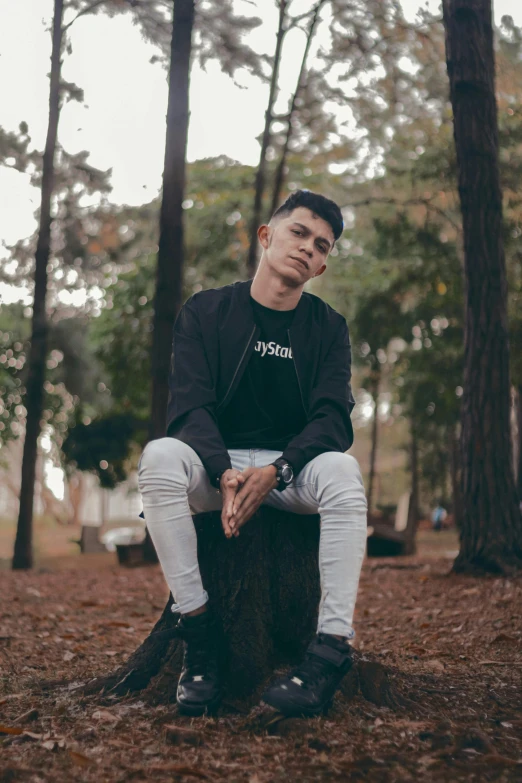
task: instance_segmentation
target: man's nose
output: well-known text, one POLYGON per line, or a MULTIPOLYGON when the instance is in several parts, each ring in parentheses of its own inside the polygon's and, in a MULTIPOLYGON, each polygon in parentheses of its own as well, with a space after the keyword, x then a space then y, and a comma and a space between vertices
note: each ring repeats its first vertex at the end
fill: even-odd
POLYGON ((313 256, 313 240, 309 241, 303 240, 300 247, 300 252, 303 252, 307 254, 311 257, 313 256))

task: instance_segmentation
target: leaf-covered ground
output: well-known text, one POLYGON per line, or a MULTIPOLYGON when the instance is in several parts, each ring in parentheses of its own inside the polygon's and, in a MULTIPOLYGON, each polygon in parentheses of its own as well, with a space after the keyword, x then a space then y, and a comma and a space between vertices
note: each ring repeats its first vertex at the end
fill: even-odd
POLYGON ((79 696, 73 688, 50 692, 40 687, 44 680, 67 678, 72 684, 111 670, 137 646, 153 626, 167 596, 160 568, 120 569, 110 554, 65 560, 62 566, 26 572, 0 572, 0 781, 155 781, 334 781, 522 781, 522 579, 478 578, 448 575, 451 560, 446 557, 366 561, 364 568, 356 614, 357 646, 362 653, 386 665, 401 705, 393 709, 375 706, 358 695, 351 703, 338 696, 328 716, 307 721, 287 721, 267 729, 256 728, 251 716, 229 712, 215 718, 181 718, 173 706, 150 707, 137 696, 122 700, 79 696))

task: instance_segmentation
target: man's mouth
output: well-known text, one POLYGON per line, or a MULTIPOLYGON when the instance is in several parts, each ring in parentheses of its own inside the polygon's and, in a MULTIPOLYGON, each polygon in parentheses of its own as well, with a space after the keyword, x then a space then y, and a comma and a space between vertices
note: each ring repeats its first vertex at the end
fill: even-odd
POLYGON ((294 260, 298 261, 307 269, 308 269, 308 265, 307 262, 300 258, 291 256, 294 260))

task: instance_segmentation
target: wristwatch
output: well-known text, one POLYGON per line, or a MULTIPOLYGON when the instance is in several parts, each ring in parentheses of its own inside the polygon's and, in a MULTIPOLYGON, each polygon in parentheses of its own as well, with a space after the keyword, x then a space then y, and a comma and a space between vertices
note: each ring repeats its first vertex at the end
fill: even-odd
POLYGON ((287 460, 281 457, 276 460, 272 463, 277 469, 276 477, 278 481, 276 488, 279 491, 283 491, 292 481, 294 477, 292 466, 287 461, 287 460))

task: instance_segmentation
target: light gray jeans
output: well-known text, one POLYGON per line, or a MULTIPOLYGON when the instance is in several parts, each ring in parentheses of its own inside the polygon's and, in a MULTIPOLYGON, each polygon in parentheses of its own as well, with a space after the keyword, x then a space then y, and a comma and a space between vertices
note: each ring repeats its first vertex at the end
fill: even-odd
MULTIPOLYGON (((366 547, 367 503, 358 462, 353 456, 338 452, 325 452, 307 463, 297 477, 283 492, 273 489, 262 504, 300 514, 319 514, 321 522, 319 552, 321 599, 319 608, 318 631, 352 639, 355 635, 352 625, 361 567, 366 547)), ((197 556, 197 540, 192 514, 222 509, 222 496, 211 484, 199 456, 190 446, 174 438, 166 437, 148 442, 142 454, 138 468, 139 488, 142 496, 145 519, 165 577, 174 599, 173 611, 185 614, 203 605, 209 599, 202 583, 197 556)), ((253 448, 228 450, 233 468, 241 470, 268 465, 282 455, 280 451, 253 448)))

